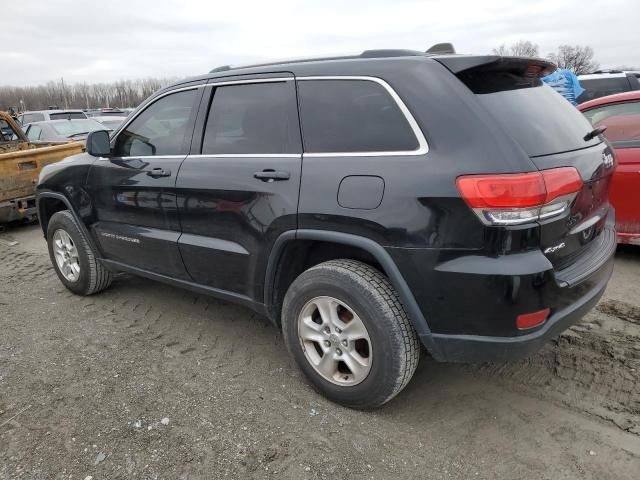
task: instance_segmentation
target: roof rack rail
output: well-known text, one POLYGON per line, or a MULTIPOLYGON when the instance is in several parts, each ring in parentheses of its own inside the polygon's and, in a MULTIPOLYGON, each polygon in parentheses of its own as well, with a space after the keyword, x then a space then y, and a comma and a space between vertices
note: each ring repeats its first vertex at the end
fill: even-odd
POLYGON ((361 58, 380 58, 433 55, 450 54, 456 53, 452 43, 441 43, 433 46, 424 52, 416 50, 402 49, 378 49, 366 50, 359 54, 351 55, 300 58, 296 59, 278 60, 252 64, 235 66, 225 65, 214 68, 208 73, 214 73, 243 68, 259 67, 282 64, 299 63, 328 60, 341 60, 361 58))
POLYGON ((363 51, 359 56, 363 58, 383 58, 392 57, 411 56, 415 56, 424 55, 424 53, 420 51, 415 50, 401 49, 374 49, 363 51))

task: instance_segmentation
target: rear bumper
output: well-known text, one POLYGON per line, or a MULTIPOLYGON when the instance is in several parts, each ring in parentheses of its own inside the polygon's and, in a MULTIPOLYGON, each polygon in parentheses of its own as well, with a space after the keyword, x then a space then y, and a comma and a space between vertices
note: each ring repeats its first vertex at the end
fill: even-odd
MULTIPOLYGON (((458 362, 504 361, 526 357, 583 317, 598 301, 605 289, 613 270, 613 259, 616 248, 616 235, 611 217, 601 233, 574 263, 562 270, 555 270, 541 251, 535 250, 524 253, 498 256, 463 255, 447 261, 437 263, 431 273, 433 279, 408 275, 410 287, 429 326, 429 331, 418 332, 424 344, 436 360, 458 362), (551 314, 544 324, 531 330, 518 330, 515 323, 518 315, 539 311, 550 307, 551 314)), ((410 252, 413 265, 421 265, 421 252, 414 250, 410 252)), ((405 261, 405 272, 411 273, 409 263, 405 261)))
POLYGON ((605 291, 609 279, 613 270, 613 255, 611 255, 597 273, 598 279, 588 291, 575 302, 556 312, 549 318, 541 328, 529 334, 513 337, 465 335, 432 334, 430 339, 422 339, 436 346, 436 352, 432 352, 437 360, 451 362, 468 362, 473 363, 489 361, 504 361, 524 358, 540 349, 545 343, 554 338, 579 320, 595 306, 605 291))

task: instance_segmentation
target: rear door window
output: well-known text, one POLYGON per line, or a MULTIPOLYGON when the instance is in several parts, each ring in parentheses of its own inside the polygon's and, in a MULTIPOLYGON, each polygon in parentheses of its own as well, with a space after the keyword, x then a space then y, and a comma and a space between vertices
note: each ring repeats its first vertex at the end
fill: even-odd
POLYGON ((615 103, 594 108, 582 113, 587 117, 594 127, 607 127, 604 136, 617 148, 636 148, 640 147, 640 101, 633 102, 615 103))
POLYGON ((374 81, 346 79, 309 80, 299 79, 298 86, 301 106, 300 110, 305 153, 410 152, 418 149, 419 142, 407 119, 397 103, 384 86, 374 81))
POLYGON ((294 85, 292 81, 221 86, 214 89, 202 145, 202 153, 212 155, 247 155, 301 153, 300 134, 294 85))

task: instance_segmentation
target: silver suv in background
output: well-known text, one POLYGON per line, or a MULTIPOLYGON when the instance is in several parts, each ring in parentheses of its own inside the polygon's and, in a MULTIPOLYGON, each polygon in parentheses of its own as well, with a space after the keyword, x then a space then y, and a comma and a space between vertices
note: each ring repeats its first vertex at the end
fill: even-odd
POLYGON ((635 90, 640 90, 640 71, 604 70, 600 70, 591 74, 579 75, 578 78, 580 84, 585 90, 577 99, 577 103, 583 103, 590 100, 601 97, 618 93, 635 90))

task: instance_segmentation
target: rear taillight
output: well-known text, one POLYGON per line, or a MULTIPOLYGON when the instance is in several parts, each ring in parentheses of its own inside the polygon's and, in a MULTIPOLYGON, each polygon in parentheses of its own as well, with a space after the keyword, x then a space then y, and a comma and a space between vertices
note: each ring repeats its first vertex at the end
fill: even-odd
POLYGON ((582 188, 583 182, 577 170, 571 166, 542 171, 516 174, 478 175, 466 175, 457 178, 456 184, 461 196, 486 225, 511 225, 525 223, 561 214, 568 209, 576 194, 582 188))

